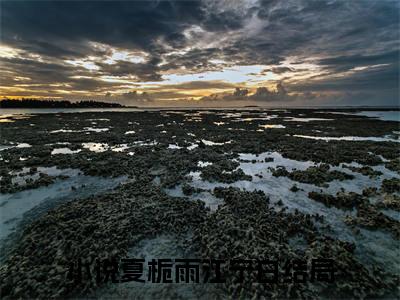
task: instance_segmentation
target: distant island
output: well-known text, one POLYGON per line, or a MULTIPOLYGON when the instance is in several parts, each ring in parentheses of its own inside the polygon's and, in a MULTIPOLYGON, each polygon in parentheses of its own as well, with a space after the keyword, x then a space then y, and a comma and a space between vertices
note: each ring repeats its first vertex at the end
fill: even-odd
POLYGON ((0 108, 121 108, 126 106, 116 103, 109 103, 90 100, 86 101, 71 102, 66 100, 49 100, 27 99, 14 100, 8 99, 2 99, 0 102, 0 108))

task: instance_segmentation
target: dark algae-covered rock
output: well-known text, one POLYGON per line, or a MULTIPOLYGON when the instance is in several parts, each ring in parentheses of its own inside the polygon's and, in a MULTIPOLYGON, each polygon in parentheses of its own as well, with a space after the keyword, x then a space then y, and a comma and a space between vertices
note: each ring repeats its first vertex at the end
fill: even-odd
POLYGON ((70 262, 80 258, 84 259, 122 257, 127 253, 127 249, 146 236, 152 236, 159 232, 174 232, 181 234, 194 229, 197 225, 202 223, 207 211, 202 202, 168 197, 161 190, 142 181, 138 181, 121 187, 112 192, 101 196, 78 200, 60 206, 33 223, 25 229, 23 237, 0 270, 2 298, 55 298, 84 293, 97 285, 95 280, 84 282, 80 285, 65 279, 70 262), (47 277, 52 273, 51 280, 43 281, 43 276, 47 277))
POLYGON ((343 165, 343 167, 347 168, 354 172, 357 172, 365 176, 368 176, 372 178, 379 176, 383 174, 381 171, 377 171, 370 167, 371 166, 356 167, 347 165, 343 165))
POLYGON ((328 166, 330 165, 322 164, 316 167, 310 167, 303 171, 299 170, 295 170, 290 172, 283 167, 279 167, 272 171, 273 176, 279 177, 280 176, 288 176, 291 180, 299 182, 304 183, 314 184, 318 186, 321 186, 328 182, 335 180, 349 180, 354 178, 354 176, 337 170, 329 171, 330 167, 328 166))
POLYGON ((350 209, 354 207, 358 206, 364 202, 365 200, 363 196, 359 194, 352 192, 347 193, 339 192, 335 196, 328 194, 316 192, 310 192, 308 195, 309 198, 322 203, 329 207, 332 206, 339 208, 350 209))
POLYGON ((347 224, 352 225, 357 225, 365 227, 373 230, 380 229, 386 230, 392 233, 396 239, 400 239, 400 222, 393 219, 387 216, 378 210, 376 206, 370 205, 363 205, 358 208, 356 217, 347 216, 345 220, 347 224))
POLYGON ((385 192, 389 193, 400 192, 400 179, 398 178, 392 178, 390 179, 385 179, 383 180, 381 189, 385 192))
POLYGON ((244 173, 242 169, 238 168, 239 165, 240 164, 229 160, 222 160, 215 163, 207 166, 201 169, 201 178, 208 181, 212 182, 216 181, 226 183, 232 183, 240 180, 244 180, 251 181, 252 177, 244 173))
MULTIPOLYGON (((306 284, 289 284, 282 281, 277 284, 254 284, 258 278, 248 278, 241 284, 236 284, 240 274, 228 268, 223 269, 228 279, 224 286, 227 292, 235 298, 240 297, 293 298, 312 298, 322 295, 338 298, 352 296, 356 298, 362 297, 374 297, 382 295, 388 290, 393 289, 396 284, 395 278, 380 270, 371 271, 363 266, 354 256, 355 245, 319 235, 314 224, 318 217, 300 213, 290 214, 283 211, 277 212, 270 207, 267 195, 260 191, 249 192, 233 188, 215 188, 214 194, 224 199, 226 203, 207 219, 196 231, 197 240, 200 244, 201 254, 206 257, 214 257, 228 259, 246 259, 251 260, 276 258, 280 260, 291 260, 322 257, 328 257, 333 258, 336 272, 334 284, 325 283, 312 285, 306 284), (302 251, 294 248, 290 241, 299 235, 307 242, 302 251), (379 277, 374 276, 379 273, 379 277)), ((281 276, 285 273, 285 269, 279 269, 281 276)))
POLYGON ((1 178, 0 183, 0 193, 14 193, 20 191, 34 189, 39 188, 37 187, 47 186, 53 183, 57 180, 62 180, 67 178, 68 176, 63 175, 55 176, 51 176, 45 173, 37 172, 37 178, 29 177, 29 175, 33 175, 36 173, 30 172, 28 174, 28 178, 23 179, 22 182, 13 182, 13 179, 19 176, 13 176, 6 174, 1 178))
POLYGON ((300 190, 295 183, 290 189, 290 191, 295 192, 299 191, 300 190))

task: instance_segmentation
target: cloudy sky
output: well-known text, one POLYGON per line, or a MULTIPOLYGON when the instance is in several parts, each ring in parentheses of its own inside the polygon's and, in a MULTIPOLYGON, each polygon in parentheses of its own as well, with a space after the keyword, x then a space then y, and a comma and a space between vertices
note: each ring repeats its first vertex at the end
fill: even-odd
POLYGON ((399 1, 383 0, 302 0, 234 1, 230 0, 174 1, 24 1, 1 1, 0 96, 14 98, 29 97, 63 99, 93 99, 111 101, 134 105, 186 104, 227 105, 243 104, 256 105, 399 105, 399 1))

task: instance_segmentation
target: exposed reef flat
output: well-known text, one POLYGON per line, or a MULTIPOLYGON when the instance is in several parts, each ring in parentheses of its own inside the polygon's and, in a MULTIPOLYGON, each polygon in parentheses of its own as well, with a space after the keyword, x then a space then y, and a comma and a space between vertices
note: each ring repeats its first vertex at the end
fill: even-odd
MULTIPOLYGON (((150 284, 145 294, 166 298, 174 298, 181 293, 190 298, 317 298, 392 298, 398 296, 400 261, 398 253, 400 232, 399 122, 382 120, 354 114, 340 114, 324 110, 259 110, 177 110, 125 112, 102 112, 35 114, 1 123, 0 148, 0 208, 3 215, 21 210, 22 196, 34 205, 15 220, 2 221, 2 261, 0 276, 2 298, 99 297, 112 295, 113 287, 90 280, 77 285, 66 278, 69 262, 78 259, 125 257, 133 253, 143 253, 146 243, 159 247, 163 240, 171 239, 189 249, 178 254, 199 258, 248 259, 308 260, 321 257, 333 259, 337 270, 335 283, 309 282, 305 284, 255 284, 255 278, 248 276, 243 284, 236 283, 238 274, 227 268, 223 269, 228 280, 213 287, 181 290, 173 285, 161 289, 150 284), (93 182, 101 178, 102 190, 93 182), (305 138, 300 136, 311 136, 323 139, 305 138), (40 199, 38 191, 47 196, 40 199)), ((122 285, 117 294, 138 298, 143 291, 122 285)), ((160 247, 155 253, 163 253, 160 247)))

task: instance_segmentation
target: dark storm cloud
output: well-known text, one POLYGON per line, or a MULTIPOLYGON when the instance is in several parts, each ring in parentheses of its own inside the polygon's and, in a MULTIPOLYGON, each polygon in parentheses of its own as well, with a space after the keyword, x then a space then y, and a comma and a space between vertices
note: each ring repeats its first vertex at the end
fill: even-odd
POLYGON ((75 67, 52 63, 42 62, 36 60, 17 58, 0 58, 2 69, 11 72, 15 72, 21 76, 28 77, 35 83, 40 83, 45 82, 49 83, 62 82, 68 80, 69 76, 79 75, 79 68, 78 71, 75 67))
POLYGON ((327 49, 330 45, 329 36, 334 37, 345 46, 356 36, 355 43, 363 36, 362 43, 371 46, 371 33, 380 33, 373 37, 391 39, 397 34, 396 30, 384 32, 389 26, 398 26, 398 1, 328 1, 314 0, 300 1, 261 1, 259 5, 250 7, 239 13, 236 9, 215 10, 199 1, 99 1, 64 1, 30 1, 2 2, 2 39, 7 44, 17 45, 44 54, 67 56, 81 54, 89 51, 85 46, 76 47, 84 41, 95 41, 118 46, 128 46, 151 51, 158 50, 163 53, 166 49, 155 49, 155 41, 160 38, 174 48, 181 48, 185 43, 185 36, 181 33, 192 25, 199 25, 206 31, 224 34, 243 28, 249 18, 255 14, 266 22, 261 35, 242 38, 223 50, 230 54, 240 51, 246 52, 246 42, 248 50, 257 49, 269 55, 281 56, 282 49, 292 50, 321 37, 328 37, 327 49), (64 47, 69 44, 74 47, 64 47))
POLYGON ((218 58, 222 55, 222 51, 217 48, 209 48, 207 49, 195 49, 191 50, 184 54, 173 54, 168 56, 168 63, 167 63, 161 67, 161 70, 180 69, 178 68, 184 67, 190 70, 196 71, 211 70, 219 69, 222 67, 210 63, 210 59, 214 58, 218 58))
POLYGON ((292 72, 296 70, 293 69, 288 67, 274 67, 274 68, 263 70, 263 72, 264 74, 268 72, 271 72, 276 74, 280 74, 288 72, 292 72))
POLYGON ((33 86, 37 86, 43 89, 56 84, 71 88, 75 90, 93 91, 104 88, 109 88, 116 85, 109 82, 105 82, 91 77, 92 73, 88 72, 88 70, 74 66, 43 62, 17 58, 0 58, 0 63, 2 67, 3 73, 1 83, 5 86, 25 83, 33 86), (15 79, 14 73, 15 71, 28 79, 22 82, 15 79))
POLYGON ((325 79, 317 80, 307 83, 296 84, 291 86, 291 90, 303 92, 306 91, 352 91, 356 90, 361 91, 370 91, 389 90, 391 89, 398 92, 398 84, 400 79, 399 74, 399 69, 397 65, 392 65, 389 67, 385 66, 363 70, 363 72, 358 72, 350 76, 351 80, 347 77, 330 77, 325 79))
MULTIPOLYGON (((273 65, 269 70, 275 74, 293 74, 297 71, 285 66, 278 66, 288 58, 293 58, 293 63, 312 62, 317 65, 328 75, 344 73, 343 77, 313 78, 287 85, 289 91, 309 93, 336 90, 348 95, 355 90, 364 94, 373 91, 376 96, 381 91, 389 103, 398 101, 393 96, 398 96, 399 29, 399 1, 383 0, 355 1, 339 0, 237 1, 204 1, 15 1, 1 1, 1 12, 2 44, 22 50, 22 54, 36 54, 42 56, 42 62, 29 57, 22 59, 12 58, 2 60, 2 67, 9 72, 3 76, 12 85, 12 75, 29 77, 33 83, 64 83, 81 90, 96 91, 119 85, 94 79, 73 79, 72 76, 131 76, 138 81, 161 81, 163 72, 201 72, 222 69, 226 65, 212 63, 211 60, 225 60, 228 65, 273 65), (98 70, 91 72, 79 66, 66 65, 63 61, 67 59, 83 59, 89 56, 102 57, 110 54, 105 49, 93 47, 90 41, 134 51, 142 51, 147 54, 146 61, 138 63, 117 60, 115 65, 96 60, 98 70)), ((273 96, 260 92, 257 97, 262 99, 273 96)))
POLYGON ((394 65, 398 64, 400 54, 399 50, 395 50, 372 55, 359 55, 341 56, 333 57, 322 59, 317 61, 318 64, 330 69, 337 71, 345 71, 350 70, 356 67, 370 66, 377 65, 384 65, 382 64, 390 65, 394 65))
POLYGON ((119 61, 114 64, 96 63, 100 68, 102 74, 112 76, 124 76, 133 75, 137 77, 138 81, 161 81, 161 76, 157 72, 159 68, 158 68, 156 64, 150 62, 144 63, 135 63, 123 61, 119 61))
MULTIPOLYGON (((117 46, 128 46, 146 50, 152 50, 153 42, 158 38, 162 37, 177 44, 182 30, 198 19, 201 12, 198 1, 179 1, 175 2, 163 1, 77 1, 8 1, 2 3, 2 23, 3 27, 2 38, 5 43, 32 50, 36 48, 36 52, 45 55, 55 55, 66 56, 78 54, 74 51, 66 51, 64 46, 69 44, 75 47, 83 41, 94 41, 117 46), (52 48, 48 48, 46 44, 50 42, 54 45, 59 45, 59 52, 55 54, 52 48)), ((77 49, 83 52, 88 51, 84 47, 77 49)))

